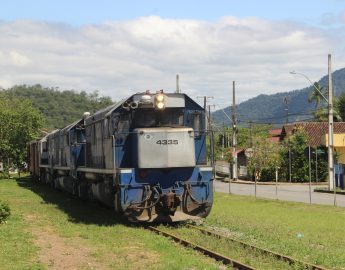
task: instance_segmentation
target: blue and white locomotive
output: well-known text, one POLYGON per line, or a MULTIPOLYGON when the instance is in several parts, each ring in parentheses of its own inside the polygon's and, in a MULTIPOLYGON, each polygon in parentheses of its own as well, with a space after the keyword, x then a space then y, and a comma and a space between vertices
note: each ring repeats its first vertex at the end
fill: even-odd
POLYGON ((158 92, 154 94, 147 92, 132 95, 131 97, 99 111, 92 115, 85 113, 83 118, 65 128, 52 132, 40 140, 30 143, 30 172, 41 181, 49 183, 55 187, 63 189, 79 197, 96 199, 122 213, 131 221, 137 222, 168 221, 179 221, 205 217, 210 213, 213 200, 213 178, 212 167, 207 165, 205 110, 185 94, 158 92))

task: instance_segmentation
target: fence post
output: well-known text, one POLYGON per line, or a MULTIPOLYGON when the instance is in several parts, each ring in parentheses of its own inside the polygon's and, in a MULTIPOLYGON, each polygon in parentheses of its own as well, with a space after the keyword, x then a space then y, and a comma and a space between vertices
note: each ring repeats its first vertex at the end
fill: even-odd
POLYGON ((275 188, 276 196, 276 200, 278 200, 278 167, 276 167, 276 183, 275 188))
POLYGON ((309 144, 309 197, 310 205, 312 200, 311 195, 311 148, 309 144))

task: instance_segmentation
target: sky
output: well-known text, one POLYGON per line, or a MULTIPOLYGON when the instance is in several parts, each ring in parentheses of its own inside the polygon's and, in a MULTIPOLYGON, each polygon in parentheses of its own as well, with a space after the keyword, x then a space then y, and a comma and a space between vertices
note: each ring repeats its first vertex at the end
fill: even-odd
POLYGON ((181 90, 193 97, 202 96, 214 96, 213 103, 222 108, 231 103, 232 80, 236 82, 237 101, 241 102, 261 94, 271 94, 307 87, 309 83, 304 77, 290 74, 292 70, 305 74, 314 82, 327 74, 327 55, 332 53, 332 70, 345 68, 345 0, 296 0, 284 1, 224 0, 202 1, 190 0, 160 1, 156 0, 118 1, 114 0, 84 1, 79 0, 69 1, 38 1, 0 0, 0 87, 7 88, 20 84, 40 84, 46 87, 91 92, 95 90, 116 100, 144 90, 156 91, 162 89, 168 92, 175 91, 175 76, 179 73, 181 90))

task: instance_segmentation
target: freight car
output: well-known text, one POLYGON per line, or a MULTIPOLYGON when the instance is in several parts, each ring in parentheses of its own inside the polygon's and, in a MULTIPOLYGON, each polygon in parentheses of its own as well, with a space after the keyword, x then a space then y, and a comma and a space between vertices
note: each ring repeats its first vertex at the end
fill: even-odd
POLYGON ((213 201, 213 168, 207 165, 205 114, 205 110, 185 94, 179 93, 166 93, 159 91, 153 94, 147 91, 132 96, 93 114, 85 113, 83 118, 61 129, 53 131, 40 140, 32 142, 29 146, 30 173, 39 181, 51 184, 53 187, 65 190, 80 198, 95 199, 113 208, 133 222, 172 221, 180 221, 205 217, 209 214, 213 201))

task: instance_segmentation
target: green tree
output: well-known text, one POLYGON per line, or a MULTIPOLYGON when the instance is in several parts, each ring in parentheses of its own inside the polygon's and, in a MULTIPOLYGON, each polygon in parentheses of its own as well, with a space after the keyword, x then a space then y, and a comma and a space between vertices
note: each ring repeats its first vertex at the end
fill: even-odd
POLYGON ((271 142, 268 138, 258 137, 253 138, 253 157, 249 158, 248 167, 249 171, 254 172, 255 177, 257 181, 262 180, 272 180, 270 179, 263 179, 262 174, 264 172, 275 171, 276 168, 280 166, 281 162, 280 150, 280 146, 278 144, 271 142))
MULTIPOLYGON (((321 122, 327 122, 328 120, 328 109, 326 108, 320 108, 320 109, 314 112, 314 117, 316 121, 321 122)), ((336 122, 341 122, 342 120, 342 118, 337 107, 338 106, 334 106, 333 115, 333 120, 336 122)), ((334 100, 334 104, 338 103, 337 102, 335 98, 334 100)))
POLYGON ((305 153, 306 149, 308 148, 308 144, 307 137, 303 129, 298 129, 289 139, 288 143, 289 147, 284 148, 281 152, 281 156, 283 161, 282 168, 286 169, 285 175, 288 179, 289 158, 288 148, 291 152, 291 177, 292 181, 297 182, 301 182, 308 181, 309 173, 308 163, 308 159, 305 153))
MULTIPOLYGON (((309 181, 309 163, 308 142, 307 137, 303 129, 300 129, 286 141, 284 147, 282 147, 280 152, 282 163, 280 169, 280 175, 281 179, 289 180, 289 148, 291 152, 291 180, 294 182, 300 182, 309 181)), ((311 181, 322 181, 327 178, 328 170, 327 159, 328 161, 327 147, 323 146, 319 146, 315 147, 311 147, 311 174, 312 178, 311 181)))
POLYGON ((1 93, 0 98, 0 159, 5 160, 10 159, 14 165, 19 166, 26 160, 27 146, 28 143, 39 136, 43 121, 41 113, 33 107, 31 102, 29 100, 19 99, 14 97, 10 97, 1 93))
POLYGON ((345 121, 345 92, 344 92, 335 100, 334 105, 335 105, 334 108, 337 112, 339 116, 339 118, 343 121, 345 121))
MULTIPOLYGON (((319 83, 315 82, 312 90, 309 94, 308 98, 308 102, 315 102, 315 108, 318 109, 314 112, 314 116, 317 121, 323 122, 328 120, 328 110, 325 108, 320 108, 321 101, 325 101, 324 100, 323 96, 325 96, 324 89, 324 87, 320 87, 319 83)), ((345 93, 343 93, 338 97, 340 98, 335 98, 333 99, 334 107, 333 113, 334 117, 334 121, 339 122, 344 120, 345 118, 345 93)))
POLYGON ((21 85, 15 86, 9 89, 1 91, 0 92, 9 97, 17 97, 31 100, 34 107, 38 109, 44 116, 45 121, 44 126, 50 129, 61 128, 81 118, 86 111, 93 113, 108 106, 113 103, 110 97, 105 97, 99 96, 98 91, 88 94, 83 91, 79 93, 73 90, 67 90, 61 91, 57 88, 46 88, 38 84, 33 86, 21 85))
MULTIPOLYGON (((237 130, 237 149, 245 149, 251 147, 251 143, 254 138, 258 137, 263 138, 267 138, 272 125, 264 124, 254 124, 249 127, 238 126, 237 130)), ((233 134, 232 128, 228 127, 224 127, 222 131, 215 132, 215 154, 216 160, 223 159, 227 160, 228 162, 232 163, 233 158, 232 157, 232 147, 231 149, 232 141, 232 132, 233 134), (228 139, 227 140, 227 145, 224 149, 224 138, 228 139)))

